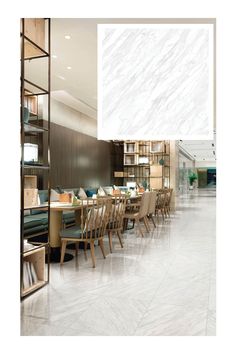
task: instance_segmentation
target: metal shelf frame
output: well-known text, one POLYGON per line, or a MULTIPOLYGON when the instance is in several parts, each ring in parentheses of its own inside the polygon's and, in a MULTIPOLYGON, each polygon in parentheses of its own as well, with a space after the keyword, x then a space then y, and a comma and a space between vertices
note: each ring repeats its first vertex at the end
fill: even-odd
POLYGON ((20 237, 21 235, 20 250, 20 294, 21 300, 49 283, 50 277, 50 232, 49 234, 50 226, 50 192, 51 188, 50 183, 50 108, 51 80, 51 22, 50 18, 45 18, 44 21, 48 21, 47 31, 48 41, 48 51, 46 51, 25 35, 25 19, 21 18, 21 35, 20 33, 21 40, 21 112, 20 116, 21 122, 21 163, 20 167, 21 185, 21 194, 20 199, 21 203, 20 226, 20 237), (41 281, 38 285, 32 287, 32 291, 23 289, 23 265, 24 257, 29 251, 24 251, 24 239, 28 239, 28 237, 24 237, 24 181, 25 172, 29 169, 37 169, 48 170, 47 186, 48 194, 48 204, 47 208, 48 216, 48 233, 47 242, 43 243, 43 242, 34 249, 36 250, 44 247, 47 261, 45 259, 45 265, 47 264, 47 272, 45 281, 41 281), (34 134, 47 132, 47 166, 41 165, 27 164, 24 160, 24 149, 25 137, 33 132, 34 134), (47 110, 48 128, 40 127, 33 124, 24 122, 24 101, 25 97, 33 96, 37 96, 40 95, 48 95, 47 106, 47 110), (48 58, 47 65, 48 63, 47 82, 48 86, 47 90, 30 81, 25 79, 25 64, 26 60, 39 59, 46 57, 48 58), (25 43, 26 41, 31 43, 37 49, 42 52, 42 55, 37 55, 30 57, 25 57, 25 43), (41 92, 37 93, 30 92, 25 86, 27 84, 31 85, 41 92))

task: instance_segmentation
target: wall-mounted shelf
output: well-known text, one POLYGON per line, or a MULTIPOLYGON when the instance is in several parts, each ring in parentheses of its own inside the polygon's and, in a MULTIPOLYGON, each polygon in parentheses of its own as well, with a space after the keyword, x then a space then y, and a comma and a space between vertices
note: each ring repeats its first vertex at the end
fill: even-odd
POLYGON ((40 127, 42 126, 37 126, 36 124, 28 123, 24 123, 24 129, 25 133, 42 133, 49 130, 47 129, 49 128, 40 127))

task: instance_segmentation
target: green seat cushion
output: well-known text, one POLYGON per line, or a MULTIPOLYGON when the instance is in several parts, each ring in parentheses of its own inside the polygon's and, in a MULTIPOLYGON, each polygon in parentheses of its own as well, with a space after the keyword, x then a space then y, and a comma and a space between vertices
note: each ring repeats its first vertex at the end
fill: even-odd
MULTIPOLYGON (((82 239, 86 239, 86 233, 82 231, 80 227, 76 226, 74 226, 67 229, 64 229, 60 231, 60 236, 63 238, 69 238, 82 239)), ((92 232, 92 236, 94 239, 97 233, 94 229, 92 232)), ((90 237, 90 235, 91 231, 88 232, 88 237, 90 237)))

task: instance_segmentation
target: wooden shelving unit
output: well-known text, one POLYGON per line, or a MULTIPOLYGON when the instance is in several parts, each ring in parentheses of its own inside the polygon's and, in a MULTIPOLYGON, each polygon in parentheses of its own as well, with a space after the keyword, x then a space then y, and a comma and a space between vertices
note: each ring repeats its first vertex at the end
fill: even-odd
POLYGON ((142 184, 145 188, 154 189, 161 189, 166 187, 169 188, 170 184, 170 148, 169 141, 124 141, 124 160, 123 179, 124 185, 128 182, 135 182, 138 184, 142 184))
MULTIPOLYGON (((21 164, 20 166, 21 174, 21 272, 20 293, 22 298, 41 288, 49 282, 50 263, 49 260, 50 251, 49 240, 49 234, 44 235, 44 240, 35 243, 30 235, 25 236, 25 227, 24 218, 35 213, 43 211, 47 216, 47 230, 49 230, 50 216, 50 118, 50 19, 38 18, 28 18, 26 19, 21 19, 21 164), (45 88, 40 85, 30 77, 26 77, 25 65, 30 65, 31 61, 40 61, 43 57, 47 74, 45 88), (43 204, 39 201, 38 192, 39 189, 48 189, 48 202, 43 204), (36 148, 37 155, 36 158, 29 158, 30 153, 29 148, 36 148)), ((39 78, 41 73, 37 73, 39 78)))
MULTIPOLYGON (((23 262, 27 262, 33 264, 36 273, 37 279, 33 284, 28 286, 25 289, 23 286, 22 292, 22 296, 25 296, 40 288, 46 284, 47 282, 47 278, 45 263, 45 247, 39 247, 35 249, 29 250, 24 251, 23 258, 23 262)), ((24 273, 23 275, 23 284, 24 282, 24 273)))

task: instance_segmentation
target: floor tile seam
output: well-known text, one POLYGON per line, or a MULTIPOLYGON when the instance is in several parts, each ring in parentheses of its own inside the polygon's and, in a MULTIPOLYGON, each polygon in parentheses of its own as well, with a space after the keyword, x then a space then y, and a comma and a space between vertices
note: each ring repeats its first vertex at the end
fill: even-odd
POLYGON ((209 276, 208 292, 208 296, 207 309, 206 324, 205 331, 206 336, 207 334, 208 321, 209 315, 209 307, 210 299, 211 283, 211 276, 209 276))
MULTIPOLYGON (((76 328, 71 324, 72 325, 68 325, 67 328, 67 329, 76 330, 78 329, 76 328)), ((107 336, 107 334, 103 333, 105 334, 96 334, 93 336, 107 336)), ((125 336, 125 334, 118 334, 120 335, 116 335, 119 336, 125 336)), ((85 309, 81 314, 87 311, 87 309, 85 309)), ((131 336, 134 334, 128 334, 131 336)), ((102 298, 105 299, 105 297, 102 298)), ((109 304, 109 302, 106 303, 109 304)))
POLYGON ((151 304, 153 300, 156 295, 157 292, 160 288, 166 277, 169 270, 169 269, 173 263, 174 260, 176 256, 172 257, 174 258, 170 264, 168 268, 163 276, 162 281, 161 279, 160 283, 157 288, 150 301, 149 302, 148 306, 147 304, 147 309, 146 311, 141 318, 137 325, 137 326, 134 331, 134 336, 140 324, 145 316, 146 313, 148 313, 148 309, 150 308, 150 304, 151 304))
MULTIPOLYGON (((152 298, 149 303, 149 307, 148 305, 147 310, 148 313, 148 308, 150 308, 150 305, 156 295, 157 292, 163 284, 164 280, 167 278, 170 268, 173 264, 173 263, 177 256, 177 254, 173 257, 172 262, 170 262, 169 266, 164 276, 152 298)), ((134 332, 134 334, 135 334, 137 330, 145 315, 146 314, 144 314, 138 324, 134 332)), ((183 244, 188 236, 186 235, 183 239, 179 246, 181 249, 181 244, 183 244)), ((208 292, 208 296, 209 298, 209 294, 208 292)), ((207 311, 206 314, 207 316, 207 311)))

